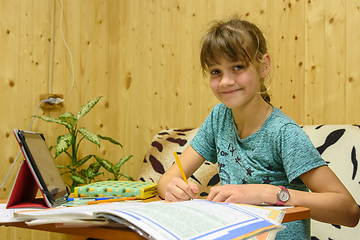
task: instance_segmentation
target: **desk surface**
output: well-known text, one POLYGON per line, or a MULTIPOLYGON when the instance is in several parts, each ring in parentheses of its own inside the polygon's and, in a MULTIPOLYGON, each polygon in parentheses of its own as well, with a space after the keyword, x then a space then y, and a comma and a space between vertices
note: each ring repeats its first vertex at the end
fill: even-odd
MULTIPOLYGON (((146 239, 135 232, 126 227, 121 227, 116 229, 112 228, 105 228, 93 227, 89 228, 77 227, 68 227, 56 228, 54 224, 47 224, 35 226, 29 226, 22 222, 17 222, 15 223, 11 223, 1 224, 7 226, 24 228, 52 232, 81 236, 101 239, 112 240, 119 239, 119 235, 124 239, 135 240, 142 239, 140 240, 146 239)), ((283 223, 288 222, 306 219, 310 217, 310 210, 305 207, 295 207, 286 209, 286 213, 283 220, 283 223)), ((161 199, 159 197, 155 197, 144 201, 145 202, 156 201, 161 199)), ((6 203, 6 199, 0 201, 0 203, 6 203)))

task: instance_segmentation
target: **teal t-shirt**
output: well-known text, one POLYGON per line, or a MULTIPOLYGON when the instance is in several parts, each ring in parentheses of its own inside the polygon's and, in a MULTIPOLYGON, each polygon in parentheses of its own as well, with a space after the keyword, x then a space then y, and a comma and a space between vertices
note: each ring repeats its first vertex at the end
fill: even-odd
MULTIPOLYGON (((300 180, 299 176, 310 170, 327 164, 325 162, 306 134, 291 118, 286 115, 278 108, 273 108, 272 112, 263 125, 258 131, 244 139, 240 139, 235 126, 232 111, 223 104, 217 104, 201 126, 190 144, 197 152, 207 160, 213 163, 218 163, 219 169, 219 173, 222 185, 229 184, 265 184, 280 185, 290 189, 294 189, 304 191, 309 191, 305 184, 300 180)), ((310 219, 287 223, 285 223, 286 229, 278 233, 276 239, 310 239, 310 219)))

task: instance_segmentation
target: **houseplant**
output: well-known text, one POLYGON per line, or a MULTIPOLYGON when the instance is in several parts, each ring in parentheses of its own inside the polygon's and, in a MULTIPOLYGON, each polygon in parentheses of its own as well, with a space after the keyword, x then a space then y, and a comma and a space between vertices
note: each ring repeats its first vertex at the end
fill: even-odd
POLYGON ((85 139, 95 144, 100 148, 100 139, 108 141, 121 147, 123 146, 119 142, 112 138, 92 133, 84 127, 78 128, 78 122, 83 117, 97 104, 101 97, 97 97, 82 106, 77 114, 75 116, 73 113, 67 112, 59 116, 58 119, 45 116, 34 116, 47 122, 51 122, 63 125, 67 128, 68 133, 64 135, 58 136, 56 145, 50 147, 50 151, 55 148, 55 159, 62 153, 68 154, 70 161, 67 166, 63 165, 58 165, 59 170, 60 169, 64 171, 60 174, 70 174, 69 176, 73 183, 69 186, 72 193, 74 188, 80 184, 87 184, 93 181, 99 175, 104 173, 99 171, 101 167, 102 167, 115 176, 108 180, 117 180, 122 176, 129 180, 134 181, 132 177, 124 173, 120 173, 121 166, 133 156, 129 155, 121 159, 115 164, 97 155, 90 154, 83 157, 79 157, 78 154, 80 143, 85 139), (94 157, 96 162, 91 163, 87 169, 82 168, 83 164, 84 164, 94 157))

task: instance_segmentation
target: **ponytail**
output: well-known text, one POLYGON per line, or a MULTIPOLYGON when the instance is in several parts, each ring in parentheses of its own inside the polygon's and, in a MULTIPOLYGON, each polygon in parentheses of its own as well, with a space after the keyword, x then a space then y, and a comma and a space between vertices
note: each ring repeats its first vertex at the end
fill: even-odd
POLYGON ((268 90, 264 84, 265 83, 262 83, 260 89, 261 93, 260 91, 261 96, 268 104, 272 105, 270 99, 271 101, 270 96, 267 91, 268 90))

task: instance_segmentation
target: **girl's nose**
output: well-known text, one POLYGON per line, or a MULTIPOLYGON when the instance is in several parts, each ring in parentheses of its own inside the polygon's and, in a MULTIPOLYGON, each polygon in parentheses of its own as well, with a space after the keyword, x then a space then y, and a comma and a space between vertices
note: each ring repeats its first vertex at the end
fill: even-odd
POLYGON ((235 84, 235 80, 232 74, 225 74, 225 72, 222 76, 221 80, 219 84, 219 85, 226 86, 231 86, 235 84))

